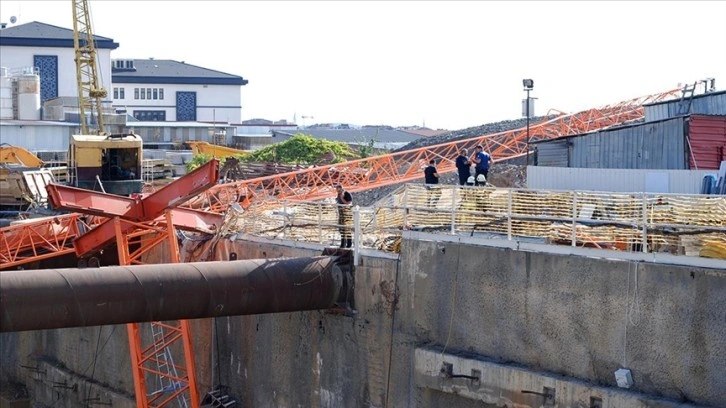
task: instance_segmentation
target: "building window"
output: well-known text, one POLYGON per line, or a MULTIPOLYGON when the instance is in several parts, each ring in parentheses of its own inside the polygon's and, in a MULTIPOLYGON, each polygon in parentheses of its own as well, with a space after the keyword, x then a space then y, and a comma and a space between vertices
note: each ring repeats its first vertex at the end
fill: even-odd
POLYGON ((114 100, 119 99, 119 89, 117 88, 113 88, 113 98, 114 100))
POLYGON ((152 99, 152 95, 151 88, 147 88, 147 92, 146 90, 147 95, 147 99, 151 100, 152 99))
POLYGON ((125 60, 126 66, 126 68, 130 69, 133 68, 133 61, 129 60, 127 60, 126 62, 125 60))
POLYGON ((119 88, 119 99, 125 99, 125 88, 119 88))
POLYGON ((137 120, 142 121, 165 121, 165 111, 134 111, 133 115, 137 120))
POLYGON ((139 98, 139 88, 134 88, 134 99, 138 100, 139 98))
POLYGON ((153 99, 156 100, 158 99, 158 90, 159 89, 155 88, 153 90, 153 99))
POLYGON ((163 100, 164 98, 164 90, 163 88, 159 88, 159 100, 163 100))
POLYGON ((145 100, 146 98, 145 88, 141 88, 140 90, 140 94, 141 98, 139 99, 145 100))

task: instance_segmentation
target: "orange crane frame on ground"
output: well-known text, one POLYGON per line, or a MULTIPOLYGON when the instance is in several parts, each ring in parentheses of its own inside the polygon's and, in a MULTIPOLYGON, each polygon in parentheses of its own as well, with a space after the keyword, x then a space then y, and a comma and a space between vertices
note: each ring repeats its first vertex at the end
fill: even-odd
MULTIPOLYGON (((203 196, 187 204, 193 207, 201 206, 209 208, 215 212, 223 212, 231 203, 238 202, 245 208, 254 200, 274 197, 278 199, 312 200, 334 196, 334 183, 341 183, 349 191, 358 191, 420 179, 424 168, 430 159, 440 159, 437 169, 441 175, 455 170, 455 160, 461 147, 470 149, 480 144, 491 154, 494 162, 511 159, 525 155, 528 149, 526 128, 515 130, 502 132, 400 152, 296 171, 288 173, 234 182, 216 186, 206 191, 203 196)), ((679 88, 573 114, 562 115, 530 126, 530 140, 544 140, 586 133, 644 118, 643 105, 679 96, 683 91, 679 88)))
MULTIPOLYGON (((481 143, 492 154, 495 162, 526 155, 526 129, 521 129, 493 134, 359 160, 214 186, 184 205, 188 208, 206 209, 218 213, 224 213, 230 204, 238 202, 247 207, 253 200, 269 197, 309 200, 333 196, 332 183, 339 182, 352 192, 419 179, 424 165, 432 158, 443 158, 438 167, 439 174, 444 174, 456 170, 454 160, 460 148, 470 148, 481 143)), ((671 90, 569 115, 564 115, 529 126, 531 140, 544 140, 589 132, 643 118, 643 105, 679 96, 681 89, 671 90)), ((69 253, 70 241, 85 232, 48 229, 48 220, 0 229, 0 270, 18 266, 25 263, 69 253)))
MULTIPOLYGON (((179 250, 175 227, 182 223, 185 228, 193 229, 200 224, 207 228, 220 226, 224 219, 222 215, 179 209, 175 207, 215 184, 219 177, 219 161, 214 159, 145 198, 130 198, 60 185, 48 185, 49 200, 55 208, 71 209, 89 214, 111 216, 93 230, 75 239, 74 244, 76 255, 82 257, 98 251, 115 240, 120 265, 142 264, 142 257, 161 244, 168 243, 171 263, 179 263, 179 250)), ((198 408, 200 401, 197 387, 190 327, 188 321, 181 320, 174 323, 152 322, 152 330, 160 334, 150 345, 143 347, 138 323, 127 324, 137 404, 139 408, 167 406, 188 391, 191 408, 198 408), (174 386, 165 392, 147 394, 146 374, 152 374, 174 386), (181 341, 186 364, 181 365, 170 363, 160 357, 170 355, 171 346, 181 341), (149 367, 153 363, 165 365, 180 376, 149 367)))
POLYGON ((0 242, 0 270, 14 268, 30 262, 35 262, 75 252, 72 242, 101 221, 100 219, 93 217, 87 220, 85 215, 77 213, 72 213, 53 217, 48 217, 38 220, 31 220, 6 227, 1 229, 0 242))

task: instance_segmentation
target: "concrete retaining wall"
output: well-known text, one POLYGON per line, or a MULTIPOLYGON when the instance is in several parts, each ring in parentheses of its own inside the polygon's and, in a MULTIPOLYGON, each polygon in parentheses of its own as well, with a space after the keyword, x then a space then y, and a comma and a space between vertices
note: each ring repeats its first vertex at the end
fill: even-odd
MULTIPOLYGON (((665 404, 659 398, 705 405, 725 406, 726 398, 726 286, 726 272, 714 269, 641 263, 518 251, 462 243, 440 243, 425 240, 404 240, 400 259, 375 252, 363 253, 356 273, 355 316, 319 311, 197 320, 192 321, 198 380, 202 394, 220 383, 230 387, 230 394, 247 407, 479 407, 502 390, 509 390, 510 407, 539 406, 536 398, 514 396, 526 379, 534 389, 556 379, 557 398, 558 406, 588 407, 595 388, 602 407, 635 408, 665 404), (480 386, 486 394, 451 393, 456 387, 425 376, 416 368, 439 363, 435 356, 421 360, 421 350, 436 350, 442 357, 463 359, 468 367, 481 367, 483 380, 497 370, 509 373, 480 386), (635 385, 628 392, 615 387, 614 371, 620 367, 631 368, 635 385)), ((57 388, 48 393, 58 375, 37 382, 30 367, 52 364, 67 375, 68 383, 86 387, 90 376, 98 382, 91 389, 102 401, 113 400, 113 406, 133 407, 133 389, 125 326, 0 334, 1 379, 24 382, 37 402, 54 407, 75 407, 86 392, 57 388)), ((269 240, 254 242, 238 240, 218 242, 213 251, 189 242, 182 252, 219 258, 234 251, 239 259, 290 257, 319 255, 322 248, 269 240)))

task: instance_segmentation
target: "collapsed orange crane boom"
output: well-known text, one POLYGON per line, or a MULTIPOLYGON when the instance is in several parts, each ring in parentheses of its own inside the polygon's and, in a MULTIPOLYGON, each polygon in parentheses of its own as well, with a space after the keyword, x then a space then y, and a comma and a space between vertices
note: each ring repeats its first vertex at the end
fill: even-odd
MULTIPOLYGON (((495 162, 518 157, 524 155, 527 149, 525 128, 503 132, 359 160, 214 186, 185 204, 185 207, 206 208, 213 212, 222 213, 233 203, 238 202, 245 206, 255 200, 270 197, 306 200, 318 199, 334 195, 330 184, 340 182, 353 192, 419 179, 424 165, 432 158, 443 159, 437 168, 441 175, 455 170, 454 160, 459 149, 472 147, 481 144, 491 153, 495 162)), ((550 119, 530 126, 530 140, 551 139, 589 132, 643 118, 643 105, 680 96, 682 89, 674 89, 668 91, 636 98, 616 104, 550 119)), ((49 228, 47 219, 19 226, 13 226, 0 229, 0 270, 39 260, 72 252, 71 241, 82 233, 73 230, 69 233, 63 228, 54 230, 49 228)))
MULTIPOLYGON (((461 147, 469 149, 482 144, 496 162, 519 157, 527 153, 527 134, 524 127, 516 130, 501 132, 478 137, 337 164, 323 166, 281 174, 218 185, 204 192, 203 196, 188 204, 192 206, 204 205, 216 212, 224 212, 231 203, 238 202, 245 206, 258 199, 273 197, 278 199, 311 200, 333 196, 332 184, 341 183, 350 191, 359 191, 419 179, 423 168, 429 160, 436 158, 441 160, 437 167, 438 172, 443 174, 455 170, 455 160, 461 147)), ((637 98, 616 104, 572 114, 563 115, 530 126, 530 140, 551 139, 585 133, 643 118, 643 105, 681 95, 681 88, 637 98)))

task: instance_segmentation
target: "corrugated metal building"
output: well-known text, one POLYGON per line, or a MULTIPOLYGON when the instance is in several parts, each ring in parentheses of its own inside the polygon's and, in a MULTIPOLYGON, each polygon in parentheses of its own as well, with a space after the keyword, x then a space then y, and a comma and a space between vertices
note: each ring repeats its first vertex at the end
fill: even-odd
POLYGON ((45 151, 67 151, 68 149, 70 135, 78 132, 78 125, 64 122, 36 121, 6 120, 0 121, 0 142, 16 146, 23 147, 32 152, 45 151))
MULTIPOLYGON (((707 115, 726 115, 726 91, 717 91, 693 96, 691 102, 690 109, 688 113, 692 115, 698 114, 707 115)), ((644 105, 645 120, 646 122, 663 120, 679 116, 681 102, 680 98, 656 103, 644 105)))
POLYGON ((535 143, 537 154, 536 165, 558 167, 647 169, 717 169, 726 152, 726 116, 714 116, 692 115, 651 122, 635 124, 591 133, 535 143))

